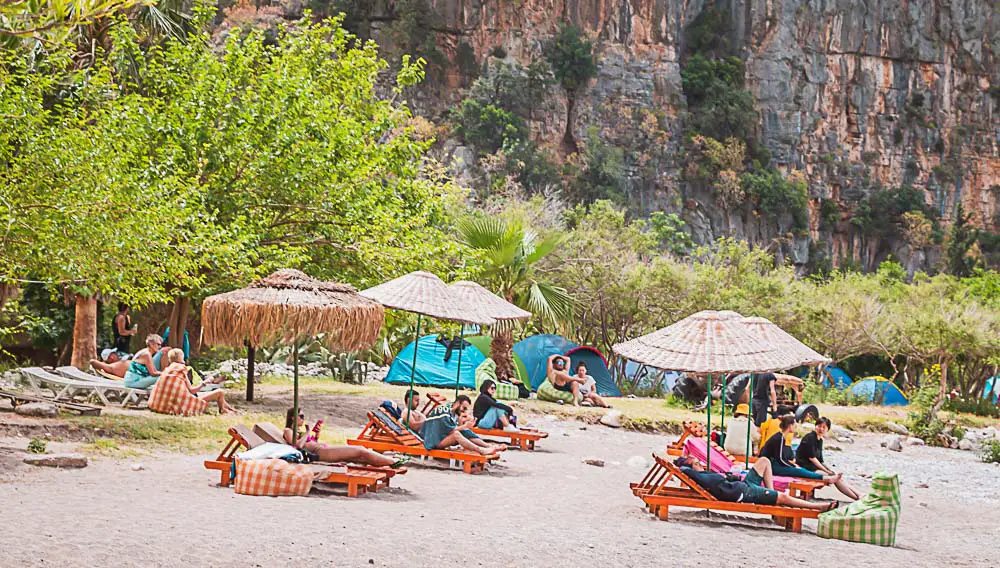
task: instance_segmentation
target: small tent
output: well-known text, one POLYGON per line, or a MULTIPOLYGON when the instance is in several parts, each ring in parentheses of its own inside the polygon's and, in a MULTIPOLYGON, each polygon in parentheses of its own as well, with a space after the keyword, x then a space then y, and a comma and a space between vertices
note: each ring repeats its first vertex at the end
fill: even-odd
POLYGON ((874 403, 889 406, 896 406, 907 405, 908 401, 906 397, 895 384, 883 377, 867 377, 852 384, 849 390, 850 393, 856 396, 862 397, 874 403))
POLYGON ((995 405, 1000 399, 1000 375, 997 375, 988 379, 984 385, 983 398, 989 398, 992 394, 992 400, 995 405))
POLYGON ((579 346, 564 353, 571 361, 571 373, 575 371, 577 365, 582 361, 587 367, 587 373, 595 379, 598 395, 617 397, 622 396, 609 370, 603 354, 595 348, 586 346, 579 346))
POLYGON ((537 389, 546 378, 547 363, 549 356, 556 354, 562 355, 577 347, 577 344, 561 336, 550 334, 541 334, 528 337, 514 345, 514 353, 524 364, 529 381, 533 390, 537 389))
POLYGON ((851 386, 853 381, 845 371, 838 367, 830 365, 825 367, 822 374, 823 378, 822 385, 826 388, 834 387, 838 390, 844 390, 851 386))
MULTIPOLYGON (((475 389, 474 371, 489 355, 490 338, 486 336, 472 336, 464 338, 467 343, 462 353, 460 374, 458 369, 459 354, 458 349, 453 349, 449 358, 445 361, 448 350, 446 346, 437 341, 438 335, 427 335, 420 338, 417 354, 414 384, 440 388, 454 388, 457 377, 461 388, 475 389)), ((409 384, 414 354, 414 344, 412 342, 397 354, 384 381, 391 384, 409 384)), ((515 372, 520 380, 524 381, 525 373, 524 366, 515 353, 515 372)))

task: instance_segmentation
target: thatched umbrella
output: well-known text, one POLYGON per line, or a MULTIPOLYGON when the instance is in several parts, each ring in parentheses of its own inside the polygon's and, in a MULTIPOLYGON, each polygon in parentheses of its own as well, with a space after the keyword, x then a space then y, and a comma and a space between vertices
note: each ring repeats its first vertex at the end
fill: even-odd
POLYGON ((832 362, 830 358, 824 356, 813 350, 769 320, 762 317, 747 317, 742 320, 743 325, 747 327, 754 335, 768 344, 773 345, 787 358, 786 369, 802 366, 809 366, 825 364, 832 362))
MULTIPOLYGON (((507 301, 475 282, 469 281, 457 281, 450 286, 463 304, 474 306, 481 313, 496 320, 496 328, 508 325, 513 321, 529 319, 533 314, 507 301)), ((458 392, 464 339, 464 332, 465 326, 463 323, 460 335, 460 346, 458 362, 458 369, 456 373, 456 397, 458 392)))
MULTIPOLYGON (((756 336, 741 322, 745 319, 734 311, 702 311, 650 334, 613 346, 614 352, 620 356, 658 368, 707 375, 707 420, 709 432, 711 428, 712 374, 720 373, 724 374, 723 391, 725 391, 728 374, 746 372, 767 372, 784 369, 787 359, 775 346, 756 336)), ((723 404, 722 424, 724 429, 725 404, 723 404)), ((707 457, 710 470, 710 451, 707 457)))
MULTIPOLYGON (((387 307, 419 314, 415 334, 413 362, 411 368, 410 390, 414 386, 417 357, 422 316, 426 315, 434 318, 478 325, 491 325, 495 323, 494 319, 480 313, 474 305, 466 305, 448 285, 435 275, 424 271, 417 271, 362 291, 361 295, 376 301, 387 307)), ((409 425, 409 411, 407 417, 407 428, 409 425)))
MULTIPOLYGON (((323 334, 323 342, 333 351, 354 351, 370 347, 375 343, 384 318, 383 308, 378 303, 360 295, 354 288, 348 285, 316 280, 297 270, 285 269, 255 281, 245 288, 209 297, 204 301, 202 309, 202 328, 206 344, 240 347, 246 344, 254 348, 266 343, 277 341, 290 342, 293 346, 294 412, 298 414, 298 339, 323 334)), ((254 380, 248 375, 248 384, 254 380)))

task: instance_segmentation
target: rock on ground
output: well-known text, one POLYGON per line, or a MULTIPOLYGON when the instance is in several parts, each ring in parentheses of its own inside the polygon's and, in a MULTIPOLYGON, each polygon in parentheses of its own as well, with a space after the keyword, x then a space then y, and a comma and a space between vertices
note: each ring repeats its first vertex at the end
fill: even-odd
POLYGON ((966 438, 964 438, 958 442, 958 449, 966 451, 971 451, 976 448, 976 444, 972 441, 966 438))
POLYGON ((604 425, 616 428, 622 427, 621 418, 622 412, 618 410, 611 410, 601 417, 599 422, 604 425))
POLYGON ((926 444, 924 440, 923 439, 914 437, 915 438, 909 438, 907 441, 908 444, 914 446, 925 446, 926 444))
POLYGON ((76 453, 60 453, 58 454, 28 455, 23 459, 24 463, 31 465, 61 468, 85 468, 88 464, 88 460, 86 456, 76 453))
POLYGON ((31 403, 20 405, 15 408, 15 413, 24 416, 47 418, 53 418, 57 416, 58 410, 54 404, 40 402, 38 403, 31 403))
POLYGON ((897 452, 901 452, 903 448, 902 445, 902 440, 900 436, 894 436, 883 442, 885 447, 889 450, 897 452))
POLYGON ((605 465, 604 460, 593 458, 588 458, 583 460, 583 463, 594 466, 599 467, 604 467, 605 465))
POLYGON ((886 423, 886 427, 890 432, 901 435, 908 435, 909 432, 906 426, 890 421, 886 423))
POLYGON ((636 455, 629 458, 626 463, 629 467, 636 468, 645 468, 649 466, 649 462, 645 457, 636 455))

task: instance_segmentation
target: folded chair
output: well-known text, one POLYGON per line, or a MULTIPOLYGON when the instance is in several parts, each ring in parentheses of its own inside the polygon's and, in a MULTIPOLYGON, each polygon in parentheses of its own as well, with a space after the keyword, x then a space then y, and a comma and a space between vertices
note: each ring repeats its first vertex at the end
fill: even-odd
POLYGON ((426 458, 445 459, 453 466, 460 462, 465 473, 472 473, 483 471, 488 463, 499 458, 497 454, 485 455, 459 450, 426 449, 421 438, 406 428, 403 424, 380 408, 368 413, 368 422, 356 439, 348 439, 346 444, 366 447, 379 452, 389 451, 426 458))
POLYGON ((60 376, 49 372, 39 367, 20 368, 21 374, 25 377, 34 390, 40 394, 46 391, 52 392, 56 401, 63 400, 71 401, 77 396, 82 395, 87 399, 96 398, 107 407, 112 404, 107 397, 108 392, 122 396, 120 406, 125 407, 133 398, 129 396, 133 390, 123 386, 89 381, 81 381, 60 376))
MULTIPOLYGON (((366 471, 342 466, 327 464, 310 464, 316 476, 314 482, 333 484, 346 485, 348 497, 356 497, 369 491, 376 492, 380 486, 388 486, 388 476, 383 472, 366 471)), ((203 465, 208 469, 220 471, 220 485, 227 486, 232 483, 232 470, 236 453, 242 448, 251 449, 265 443, 265 440, 255 434, 248 426, 237 425, 228 429, 231 438, 217 458, 213 460, 206 460, 203 465)))
POLYGON ((136 389, 125 387, 123 380, 119 379, 115 380, 85 372, 71 366, 63 366, 55 369, 58 374, 69 379, 85 382, 91 382, 98 383, 120 388, 124 396, 122 404, 131 403, 137 405, 144 400, 149 398, 151 392, 146 389, 136 389))
MULTIPOLYGON (((779 491, 788 491, 791 495, 806 499, 811 499, 817 489, 824 487, 824 483, 818 481, 793 477, 773 476, 772 480, 775 489, 779 491)), ((743 463, 735 461, 730 454, 713 442, 710 442, 711 453, 711 472, 725 474, 732 473, 734 469, 742 469, 743 463)), ((688 454, 703 463, 707 463, 706 454, 706 438, 689 437, 685 442, 685 448, 688 454)), ((741 477, 746 473, 740 473, 741 477)))
POLYGON ((711 510, 770 515, 787 530, 794 532, 801 532, 803 518, 818 518, 820 510, 792 507, 723 501, 716 498, 690 478, 666 456, 652 454, 658 468, 654 465, 654 470, 658 469, 664 472, 659 482, 647 484, 649 490, 637 492, 644 502, 649 511, 662 520, 668 520, 669 507, 673 506, 711 510), (680 483, 679 487, 666 485, 674 478, 680 483))
MULTIPOLYGON (((536 441, 549 437, 548 433, 535 429, 525 428, 521 428, 517 431, 511 432, 500 429, 489 429, 473 427, 471 431, 478 435, 502 438, 509 440, 509 446, 515 447, 525 450, 534 450, 536 441)), ((421 411, 425 416, 430 416, 432 411, 440 405, 446 402, 445 396, 435 393, 427 393, 428 400, 423 407, 421 411)))

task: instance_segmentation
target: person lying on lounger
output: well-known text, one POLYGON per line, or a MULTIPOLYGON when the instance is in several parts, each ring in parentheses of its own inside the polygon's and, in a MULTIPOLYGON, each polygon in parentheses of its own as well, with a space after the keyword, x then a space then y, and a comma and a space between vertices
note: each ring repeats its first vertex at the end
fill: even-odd
POLYGON ((572 405, 578 405, 580 400, 579 388, 586 380, 569 374, 570 358, 558 354, 549 356, 547 363, 547 371, 546 376, 550 383, 558 390, 572 393, 574 399, 572 405))
POLYGON ((473 407, 473 414, 477 427, 485 429, 502 429, 506 431, 518 431, 513 408, 494 399, 497 390, 496 383, 491 379, 485 379, 480 387, 480 392, 473 407))
POLYGON ((400 469, 406 465, 408 458, 394 459, 365 448, 350 446, 335 446, 315 441, 308 441, 308 437, 301 434, 293 445, 293 428, 308 432, 310 428, 309 424, 305 422, 305 413, 301 408, 296 418, 295 408, 289 408, 286 413, 286 419, 283 437, 286 443, 317 455, 319 460, 323 462, 344 462, 381 467, 390 467, 394 469, 400 469))
MULTIPOLYGON (((838 474, 825 465, 823 457, 823 439, 828 431, 832 424, 829 418, 822 417, 817 419, 815 429, 802 438, 797 449, 795 462, 800 468, 833 476, 838 474)), ((846 496, 854 500, 860 499, 860 494, 844 480, 843 479, 835 485, 846 496)))
POLYGON ((419 433, 427 417, 418 409, 422 402, 419 392, 411 389, 404 394, 404 399, 403 404, 399 407, 401 414, 399 421, 410 428, 414 432, 419 433))
POLYGON ((596 379, 587 374, 587 367, 585 362, 581 361, 577 364, 575 377, 581 379, 585 382, 580 384, 579 389, 580 400, 581 404, 586 403, 605 408, 612 408, 597 393, 596 379))
POLYGON ((772 470, 775 476, 795 477, 813 480, 835 485, 844 495, 853 499, 853 491, 842 478, 842 474, 824 475, 823 473, 811 471, 797 466, 793 463, 794 459, 789 456, 790 448, 786 449, 785 438, 793 433, 796 422, 794 416, 783 416, 780 420, 780 430, 763 443, 759 456, 768 459, 772 462, 772 470))
POLYGON ((793 497, 787 494, 774 490, 771 462, 765 458, 759 458, 742 481, 737 476, 725 476, 715 473, 707 472, 705 466, 690 456, 683 456, 676 459, 674 463, 690 478, 716 498, 722 501, 737 502, 764 505, 777 505, 827 511, 834 509, 840 504, 836 501, 829 503, 813 502, 793 497))

